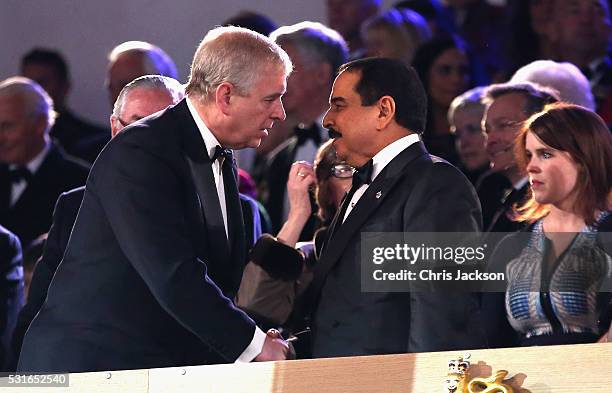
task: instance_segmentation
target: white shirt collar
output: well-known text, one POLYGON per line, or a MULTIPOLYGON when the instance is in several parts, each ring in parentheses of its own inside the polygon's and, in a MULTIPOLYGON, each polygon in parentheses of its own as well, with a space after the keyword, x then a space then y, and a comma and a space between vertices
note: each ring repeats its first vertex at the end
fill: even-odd
POLYGON ((381 150, 372 158, 373 164, 372 179, 371 177, 372 182, 376 177, 386 166, 390 162, 398 155, 407 148, 413 144, 419 142, 420 138, 418 134, 410 134, 395 141, 385 147, 381 150))
POLYGON ((206 125, 199 115, 189 96, 187 96, 186 100, 188 108, 198 128, 206 146, 207 152, 209 157, 212 158, 214 155, 216 146, 220 144, 217 139, 214 135, 206 125))

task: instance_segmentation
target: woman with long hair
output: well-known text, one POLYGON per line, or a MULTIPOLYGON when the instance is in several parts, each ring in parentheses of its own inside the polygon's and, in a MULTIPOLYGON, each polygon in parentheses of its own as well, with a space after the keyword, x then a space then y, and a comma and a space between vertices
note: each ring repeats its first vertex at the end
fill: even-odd
POLYGON ((507 285, 505 294, 483 294, 483 315, 490 346, 541 345, 584 343, 599 341, 609 329, 612 312, 610 280, 612 268, 612 252, 609 237, 612 226, 612 136, 602 119, 595 113, 583 107, 564 103, 547 105, 542 112, 533 115, 524 125, 516 143, 517 161, 527 170, 531 187, 531 198, 517 209, 517 219, 531 223, 526 232, 508 236, 499 245, 491 258, 492 264, 501 264, 506 274, 507 285))

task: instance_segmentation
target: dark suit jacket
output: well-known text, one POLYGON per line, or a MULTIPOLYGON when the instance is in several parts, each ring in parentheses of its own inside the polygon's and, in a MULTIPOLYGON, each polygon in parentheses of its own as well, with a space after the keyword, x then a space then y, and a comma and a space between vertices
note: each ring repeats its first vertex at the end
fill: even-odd
POLYGON ((0 223, 18 236, 24 249, 41 234, 47 233, 50 227, 54 204, 61 193, 76 187, 83 186, 87 178, 89 168, 82 162, 65 155, 61 149, 52 144, 50 150, 39 168, 29 181, 27 186, 14 206, 9 207, 11 185, 8 176, 8 165, 4 164, 0 165, 0 218, 0 223))
MULTIPOLYGON (((32 276, 27 303, 20 311, 15 328, 12 341, 13 360, 12 369, 16 367, 24 336, 31 322, 42 306, 47 296, 48 289, 65 252, 71 232, 85 193, 85 187, 80 187, 60 195, 53 214, 53 223, 49 232, 42 257, 38 262, 32 276)), ((247 244, 250 248, 261 235, 260 217, 256 201, 246 195, 240 194, 244 215, 247 244)))
POLYGON ((9 355, 10 341, 17 318, 18 313, 23 304, 24 277, 22 263, 22 254, 20 244, 18 238, 0 225, 0 367, 5 370, 5 362, 9 355))
POLYGON ((50 135, 58 141, 68 154, 86 161, 92 163, 105 145, 109 141, 111 133, 109 129, 90 123, 77 116, 69 110, 65 110, 60 112, 53 126, 50 131, 50 135))
POLYGON ((515 205, 521 205, 526 201, 529 196, 529 183, 525 183, 519 190, 515 189, 508 179, 500 173, 490 173, 482 178, 477 187, 477 191, 481 204, 483 212, 483 228, 485 232, 514 232, 525 228, 525 224, 513 220, 514 210, 515 205))
POLYGON ((244 228, 230 225, 231 245, 227 241, 213 177, 210 158, 198 129, 184 102, 128 128, 109 143, 97 159, 87 183, 84 198, 62 261, 49 288, 47 300, 25 334, 18 370, 88 371, 161 367, 234 361, 252 340, 256 324, 245 314, 236 308, 224 294, 231 296, 237 290, 244 265, 244 228))
POLYGON ((481 225, 480 207, 474 190, 469 182, 457 169, 441 159, 428 154, 421 142, 412 145, 393 159, 369 186, 346 220, 325 245, 320 259, 315 267, 315 277, 310 287, 318 301, 313 317, 313 357, 349 356, 462 349, 483 346, 484 339, 477 322, 478 303, 476 295, 465 293, 431 292, 381 293, 366 293, 361 291, 360 268, 361 232, 478 232, 481 225))

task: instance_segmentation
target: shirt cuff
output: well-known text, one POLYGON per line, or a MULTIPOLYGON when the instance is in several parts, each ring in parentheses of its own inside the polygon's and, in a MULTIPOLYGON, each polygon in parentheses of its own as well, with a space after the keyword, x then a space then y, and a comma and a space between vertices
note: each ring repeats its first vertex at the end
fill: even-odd
POLYGON ((253 338, 250 344, 236 360, 235 363, 246 363, 250 362, 261 353, 263 348, 266 337, 266 333, 263 332, 260 328, 256 326, 253 338))

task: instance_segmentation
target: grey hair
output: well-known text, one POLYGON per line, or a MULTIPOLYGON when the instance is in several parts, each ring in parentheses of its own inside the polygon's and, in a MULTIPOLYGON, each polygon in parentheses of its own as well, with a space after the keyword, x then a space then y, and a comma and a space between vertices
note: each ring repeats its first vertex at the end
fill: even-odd
POLYGON ((37 83, 29 78, 21 77, 12 77, 0 82, 0 96, 17 96, 23 98, 25 107, 24 110, 27 116, 31 117, 42 116, 45 118, 47 125, 45 132, 47 132, 54 124, 56 116, 52 99, 44 89, 37 83))
POLYGON ((449 107, 447 115, 448 120, 452 130, 454 127, 454 118, 457 111, 464 111, 468 110, 484 112, 486 108, 484 100, 485 87, 480 86, 469 90, 454 98, 449 107))
POLYGON ((189 79, 186 88, 186 93, 208 99, 218 86, 224 82, 228 82, 234 85, 240 95, 246 95, 267 66, 275 65, 282 69, 287 78, 291 72, 293 66, 286 52, 266 36, 247 29, 233 26, 216 27, 209 31, 200 43, 192 61, 189 79))
POLYGON ((292 25, 282 26, 271 33, 270 38, 282 47, 287 44, 294 45, 296 50, 300 53, 302 59, 309 64, 317 64, 325 62, 331 65, 332 69, 330 80, 334 79, 339 68, 343 64, 348 60, 348 47, 343 37, 336 31, 320 23, 316 22, 305 21, 292 25))
POLYGON ((114 105, 112 115, 118 117, 123 110, 126 98, 130 92, 136 89, 148 89, 153 90, 155 89, 167 92, 172 98, 172 104, 177 104, 184 96, 184 87, 176 79, 159 75, 146 75, 137 78, 125 86, 121 91, 114 105))
POLYGON ((546 87, 530 82, 522 82, 520 83, 506 83, 490 85, 485 91, 485 95, 484 99, 486 105, 490 105, 495 99, 505 95, 514 93, 524 95, 526 99, 526 103, 524 108, 522 108, 523 112, 528 116, 541 111, 545 105, 560 101, 558 92, 550 87, 546 87))
POLYGON ((143 66, 147 74, 155 74, 167 76, 176 79, 177 77, 177 72, 176 65, 168 54, 159 47, 144 41, 127 41, 115 47, 109 54, 108 59, 110 63, 114 63, 120 55, 127 54, 134 54, 141 55, 143 59, 143 66))
POLYGON ((556 89, 559 93, 560 99, 566 102, 576 104, 587 108, 593 111, 595 110, 595 103, 588 80, 576 66, 567 62, 557 62, 550 60, 538 60, 524 66, 517 70, 510 80, 511 83, 527 82, 531 82, 556 89))

